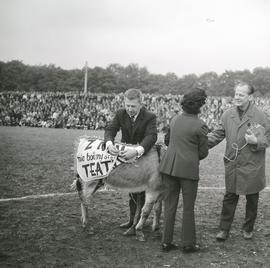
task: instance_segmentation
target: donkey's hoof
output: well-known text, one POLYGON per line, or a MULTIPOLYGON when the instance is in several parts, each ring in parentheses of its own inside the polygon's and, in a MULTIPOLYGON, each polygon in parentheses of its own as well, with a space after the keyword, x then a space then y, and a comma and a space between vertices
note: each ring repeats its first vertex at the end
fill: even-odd
POLYGON ((145 237, 142 231, 140 230, 136 230, 136 239, 141 242, 145 242, 145 240, 146 242, 145 237))
POLYGON ((82 227, 84 230, 87 226, 87 221, 85 221, 82 217, 81 220, 82 227))

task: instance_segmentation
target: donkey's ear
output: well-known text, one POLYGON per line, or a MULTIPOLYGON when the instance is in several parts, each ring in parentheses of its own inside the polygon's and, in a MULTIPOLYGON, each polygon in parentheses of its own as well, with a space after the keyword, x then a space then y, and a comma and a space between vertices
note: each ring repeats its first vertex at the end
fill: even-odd
POLYGON ((101 146, 102 151, 105 151, 106 149, 106 143, 104 141, 101 146))

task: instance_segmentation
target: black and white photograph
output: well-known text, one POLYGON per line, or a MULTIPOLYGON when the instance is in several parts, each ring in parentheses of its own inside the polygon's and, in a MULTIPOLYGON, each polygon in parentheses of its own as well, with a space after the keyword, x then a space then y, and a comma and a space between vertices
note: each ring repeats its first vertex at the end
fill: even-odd
POLYGON ((0 0, 0 268, 90 268, 232 268, 269 267, 270 255, 270 9, 269 0, 136 0, 0 0))

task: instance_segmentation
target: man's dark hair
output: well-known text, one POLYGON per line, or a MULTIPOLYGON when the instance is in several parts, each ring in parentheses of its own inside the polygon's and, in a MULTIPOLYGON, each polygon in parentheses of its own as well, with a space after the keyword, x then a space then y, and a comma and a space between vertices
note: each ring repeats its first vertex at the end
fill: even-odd
POLYGON ((184 95, 182 100, 181 103, 182 108, 184 111, 185 112, 189 114, 198 114, 200 113, 200 109, 205 103, 207 96, 204 90, 199 88, 196 88, 196 89, 184 95))

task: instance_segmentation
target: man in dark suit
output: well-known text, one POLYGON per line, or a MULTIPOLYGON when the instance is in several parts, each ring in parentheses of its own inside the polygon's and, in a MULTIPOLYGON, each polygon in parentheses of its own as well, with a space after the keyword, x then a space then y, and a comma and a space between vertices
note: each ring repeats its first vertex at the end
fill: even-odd
POLYGON ((162 242, 162 251, 165 252, 179 248, 172 243, 175 219, 179 197, 180 190, 182 190, 183 200, 182 240, 183 248, 183 253, 189 253, 197 251, 200 249, 196 242, 194 207, 196 199, 199 177, 199 162, 208 155, 208 147, 207 136, 208 128, 202 120, 198 118, 201 106, 205 104, 206 95, 203 90, 198 89, 184 95, 181 105, 183 109, 183 113, 174 117, 171 122, 169 134, 165 138, 165 143, 168 144, 168 149, 160 164, 160 171, 163 175, 163 181, 168 191, 164 204, 164 228, 162 242))
MULTIPOLYGON (((140 90, 136 89, 128 89, 124 95, 124 102, 125 108, 117 111, 115 116, 105 130, 104 138, 107 150, 112 154, 118 154, 119 150, 114 145, 114 140, 118 131, 121 130, 122 137, 120 141, 129 144, 137 144, 138 146, 130 149, 126 149, 123 153, 121 151, 121 156, 127 160, 131 159, 135 157, 139 157, 149 151, 155 143, 157 139, 156 115, 154 113, 147 111, 145 107, 142 106, 142 94, 140 90)), ((139 216, 145 201, 145 191, 140 193, 129 193, 130 201, 129 199, 130 216, 129 221, 120 225, 121 228, 125 228, 129 229, 123 234, 128 235, 135 235, 135 227, 139 218, 134 215, 139 216)))

